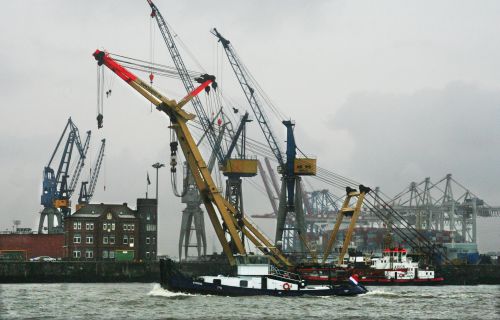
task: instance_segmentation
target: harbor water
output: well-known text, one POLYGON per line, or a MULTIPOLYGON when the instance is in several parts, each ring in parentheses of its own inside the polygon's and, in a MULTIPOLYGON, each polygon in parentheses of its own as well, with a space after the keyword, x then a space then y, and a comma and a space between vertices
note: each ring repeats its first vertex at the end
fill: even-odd
POLYGON ((310 297, 288 298, 266 297, 227 297, 192 295, 168 292, 156 284, 135 283, 95 284, 61 283, 57 284, 0 284, 0 319, 337 319, 500 319, 500 286, 487 285, 471 286, 408 287, 369 287, 370 293, 356 297, 310 297))

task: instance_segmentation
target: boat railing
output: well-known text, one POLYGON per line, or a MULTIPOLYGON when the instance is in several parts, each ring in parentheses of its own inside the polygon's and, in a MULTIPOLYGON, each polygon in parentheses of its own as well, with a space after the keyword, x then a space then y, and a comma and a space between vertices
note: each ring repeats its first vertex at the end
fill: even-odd
POLYGON ((279 277, 288 279, 300 281, 302 280, 299 274, 279 269, 276 267, 272 265, 270 265, 269 268, 269 273, 270 275, 274 275, 279 277))

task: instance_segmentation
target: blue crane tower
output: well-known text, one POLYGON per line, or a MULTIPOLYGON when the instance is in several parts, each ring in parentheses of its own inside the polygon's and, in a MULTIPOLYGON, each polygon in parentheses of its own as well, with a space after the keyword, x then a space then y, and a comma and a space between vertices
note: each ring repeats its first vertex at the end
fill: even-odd
POLYGON ((62 232, 64 218, 70 215, 71 211, 70 204, 70 199, 78 182, 85 160, 89 145, 91 135, 91 131, 87 131, 86 141, 82 144, 80 137, 79 130, 70 118, 67 123, 49 160, 48 164, 44 167, 43 176, 41 202, 43 209, 40 216, 38 232, 43 234, 45 221, 47 218, 47 233, 57 233, 62 232), (67 135, 56 172, 51 166, 62 142, 67 132, 67 135), (71 175, 69 175, 72 162, 72 158, 73 150, 76 145, 77 152, 77 160, 71 175), (55 218, 57 221, 57 226, 54 225, 55 218))
POLYGON ((216 36, 224 48, 230 64, 241 86, 267 142, 279 165, 278 170, 282 175, 282 182, 280 190, 275 243, 278 247, 281 245, 283 250, 296 253, 304 253, 307 246, 305 242, 305 224, 302 199, 301 175, 316 175, 316 159, 304 158, 297 158, 296 153, 297 147, 295 141, 293 129, 295 125, 292 121, 286 120, 282 122, 285 126, 287 131, 287 139, 286 152, 283 154, 278 144, 260 100, 256 91, 258 85, 253 83, 253 78, 250 74, 237 55, 230 41, 226 39, 214 28, 211 33, 216 36))

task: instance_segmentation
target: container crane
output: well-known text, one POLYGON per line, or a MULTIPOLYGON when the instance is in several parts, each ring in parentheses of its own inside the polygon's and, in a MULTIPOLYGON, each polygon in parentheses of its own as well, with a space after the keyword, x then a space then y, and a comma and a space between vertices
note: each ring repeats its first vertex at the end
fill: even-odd
POLYGON ((275 242, 279 245, 283 245, 283 241, 284 233, 292 230, 296 232, 300 240, 300 248, 298 248, 294 240, 293 247, 288 246, 291 244, 285 244, 282 248, 303 252, 307 245, 304 240, 305 231, 304 214, 302 206, 302 198, 300 180, 301 175, 316 175, 316 159, 304 158, 296 158, 296 147, 293 129, 295 124, 290 121, 282 121, 287 130, 287 147, 285 155, 281 151, 271 128, 270 123, 255 92, 255 87, 251 82, 251 77, 235 52, 230 42, 226 39, 214 28, 211 33, 215 35, 221 43, 226 53, 230 64, 253 111, 266 140, 279 165, 278 170, 282 175, 282 182, 280 191, 275 242), (295 226, 291 227, 285 226, 289 212, 295 214, 295 226))
POLYGON ((90 181, 82 181, 78 201, 76 208, 77 210, 88 204, 93 197, 98 178, 103 158, 104 158, 105 143, 105 139, 101 139, 101 145, 90 179, 90 181))
POLYGON ((171 165, 175 168, 177 151, 179 143, 193 176, 217 236, 230 263, 234 265, 236 261, 229 242, 225 237, 223 225, 226 227, 231 237, 231 241, 239 255, 246 255, 246 251, 237 232, 242 232, 256 247, 269 257, 272 262, 278 265, 292 266, 287 258, 257 228, 248 218, 242 217, 239 221, 237 218, 238 210, 223 197, 215 184, 187 125, 188 121, 194 120, 195 116, 185 111, 183 107, 204 89, 213 83, 214 78, 208 78, 179 102, 166 97, 115 61, 105 52, 96 49, 93 55, 99 64, 107 67, 138 92, 155 105, 170 118, 171 124, 170 128, 174 131, 177 139, 171 142, 171 165))
POLYGON ((45 220, 47 219, 48 233, 55 233, 62 232, 62 227, 63 219, 70 215, 70 199, 73 193, 83 167, 85 159, 89 146, 91 131, 87 131, 86 141, 82 144, 80 139, 79 130, 73 122, 71 118, 69 118, 48 163, 44 168, 43 175, 41 203, 44 207, 40 216, 38 232, 42 233, 45 220), (51 165, 67 132, 68 133, 56 173, 51 165), (75 144, 78 152, 78 160, 68 185, 69 172, 73 150, 75 144), (54 217, 57 221, 58 227, 54 227, 54 217))

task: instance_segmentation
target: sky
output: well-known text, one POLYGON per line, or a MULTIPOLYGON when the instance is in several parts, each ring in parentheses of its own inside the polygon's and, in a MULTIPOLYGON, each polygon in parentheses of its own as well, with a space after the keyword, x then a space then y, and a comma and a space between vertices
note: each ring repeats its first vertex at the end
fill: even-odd
MULTIPOLYGON (((491 205, 500 207, 500 147, 500 81, 500 44, 496 39, 500 30, 498 1, 263 1, 178 1, 156 0, 156 4, 176 35, 188 69, 216 74, 225 97, 240 108, 247 108, 245 100, 220 46, 208 31, 215 26, 233 44, 242 60, 283 115, 296 121, 296 138, 299 148, 307 154, 317 157, 319 166, 372 186, 379 186, 387 195, 393 195, 408 187, 411 181, 421 181, 427 177, 436 182, 449 173, 463 185, 491 205)), ((106 155, 93 202, 127 203, 132 206, 146 192, 146 172, 152 177, 150 196, 154 191, 154 172, 150 165, 158 161, 168 164, 170 136, 167 119, 123 83, 107 74, 106 87, 113 90, 111 98, 105 100, 103 129, 97 130, 95 118, 97 105, 96 63, 91 54, 97 48, 131 57, 173 65, 155 24, 151 22, 147 1, 1 1, 0 20, 0 68, 0 149, 0 167, 3 208, 0 214, 0 230, 11 228, 13 219, 20 219, 25 227, 36 227, 39 215, 42 172, 69 117, 78 125, 81 134, 92 129, 91 159, 95 159, 101 138, 107 138, 106 155)), ((167 167, 159 172, 160 253, 176 255, 182 205, 172 192, 169 171, 167 167)), ((500 251, 500 218, 478 220, 479 246, 482 251, 500 251)), ((245 184, 247 212, 268 213, 271 208, 261 190, 245 184)), ((157 79, 155 85, 169 97, 179 99, 185 92, 180 82, 169 79, 157 79)), ((284 128, 276 117, 271 117, 273 129, 284 147, 284 128)), ((259 226, 272 236, 272 220, 258 220, 259 226)), ((210 250, 217 249, 211 227, 207 225, 210 250)), ((249 129, 249 137, 264 141, 255 125, 249 129)), ((88 175, 89 164, 82 176, 88 175)))

